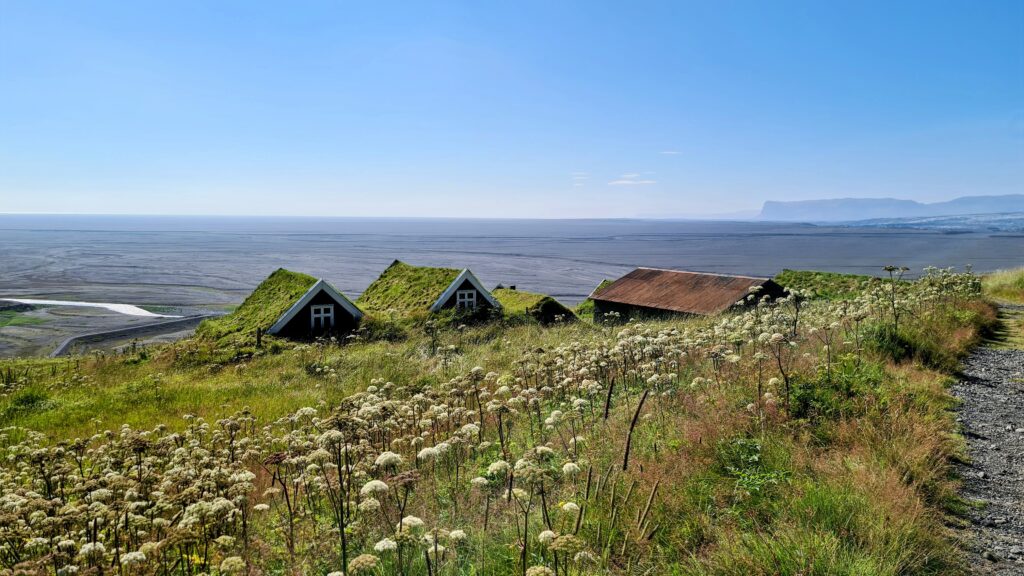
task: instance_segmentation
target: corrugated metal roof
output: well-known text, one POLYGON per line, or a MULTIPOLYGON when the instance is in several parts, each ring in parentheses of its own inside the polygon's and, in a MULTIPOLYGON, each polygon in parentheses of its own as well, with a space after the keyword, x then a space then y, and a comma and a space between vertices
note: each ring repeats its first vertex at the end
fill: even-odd
POLYGON ((765 278, 646 268, 638 268, 603 288, 598 289, 591 295, 591 299, 675 312, 706 315, 724 311, 748 295, 752 287, 771 285, 772 290, 776 287, 770 279, 765 278))

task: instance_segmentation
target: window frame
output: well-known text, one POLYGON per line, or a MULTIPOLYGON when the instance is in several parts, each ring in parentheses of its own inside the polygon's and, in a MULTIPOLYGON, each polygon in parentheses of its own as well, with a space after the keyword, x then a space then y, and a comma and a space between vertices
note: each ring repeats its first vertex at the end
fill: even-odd
POLYGON ((456 298, 455 305, 456 309, 464 309, 475 310, 478 305, 477 290, 473 289, 461 289, 456 291, 456 298))
POLYGON ((310 315, 310 329, 314 331, 319 329, 324 331, 333 329, 335 325, 335 317, 334 304, 314 304, 310 306, 311 317, 310 315), (317 325, 317 320, 321 320, 321 326, 317 325))

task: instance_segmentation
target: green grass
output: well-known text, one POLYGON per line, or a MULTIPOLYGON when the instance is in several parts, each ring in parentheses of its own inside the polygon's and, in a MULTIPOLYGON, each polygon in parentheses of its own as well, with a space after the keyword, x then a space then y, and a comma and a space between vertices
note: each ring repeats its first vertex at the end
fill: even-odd
MULTIPOLYGON (((986 275, 982 277, 982 285, 985 295, 997 301, 1009 303, 1024 303, 1024 267, 1014 269, 997 271, 986 275)), ((994 333, 990 343, 993 347, 1009 349, 1024 349, 1024 311, 1004 306, 1000 311, 999 319, 1001 323, 994 333)))
POLYGON ((361 309, 387 315, 410 316, 426 314, 429 308, 462 271, 456 269, 414 266, 396 260, 364 291, 356 303, 361 309))
POLYGON ((865 289, 883 280, 872 276, 813 271, 802 271, 785 269, 773 279, 785 288, 792 289, 811 294, 815 297, 830 300, 852 299, 863 293, 865 289))
POLYGON ((1024 303, 1024 267, 1015 269, 998 271, 985 275, 982 279, 982 284, 986 294, 997 299, 1018 303, 1024 303))
POLYGON ((257 328, 266 330, 298 300, 317 280, 311 276, 291 271, 282 268, 275 271, 254 290, 237 309, 224 317, 206 320, 197 329, 197 335, 214 340, 219 340, 232 335, 240 334, 245 338, 252 338, 257 328))
MULTIPOLYGON (((247 407, 261 427, 308 405, 324 416, 366 387, 402 387, 401 397, 444 397, 443 413, 432 403, 393 405, 418 407, 413 422, 443 422, 466 402, 454 393, 477 365, 538 399, 508 429, 514 459, 526 447, 544 442, 568 454, 563 435, 580 432, 582 461, 594 477, 548 484, 554 530, 571 532, 572 520, 561 515, 555 503, 574 500, 587 508, 578 534, 604 563, 568 574, 702 574, 713 575, 828 574, 961 574, 958 551, 942 522, 956 493, 948 464, 959 448, 947 376, 929 366, 943 368, 973 345, 994 314, 990 305, 974 299, 927 307, 902 322, 897 340, 885 340, 882 332, 864 329, 865 347, 841 346, 827 376, 822 368, 819 341, 805 337, 791 354, 794 409, 788 415, 780 403, 762 402, 763 422, 748 407, 762 393, 761 370, 748 349, 740 347, 741 361, 721 365, 722 383, 707 380, 716 370, 713 363, 680 359, 677 343, 660 352, 659 342, 673 331, 700 333, 724 318, 675 319, 613 329, 582 322, 551 325, 505 322, 438 328, 437 334, 409 324, 403 338, 258 350, 243 361, 182 362, 190 348, 214 345, 201 337, 133 354, 1 361, 0 427, 15 425, 46 433, 50 442, 79 437, 116 438, 123 423, 141 431, 161 424, 187 434, 186 413, 204 417, 214 436, 223 433, 211 423, 247 407), (604 394, 575 417, 544 385, 555 387, 564 376, 617 382, 608 419, 600 418, 604 394), (621 471, 624 444, 640 391, 657 384, 626 371, 649 370, 658 361, 680 384, 650 395, 633 435, 629 472, 621 471), (541 424, 554 407, 565 407, 567 421, 550 428, 541 424), (659 486, 647 526, 637 535, 639 521, 654 486, 659 486), (607 375, 597 369, 599 358, 632 362, 607 375)), ((490 412, 485 429, 491 446, 453 475, 438 472, 442 464, 421 464, 412 512, 433 526, 469 528, 473 545, 461 550, 442 575, 460 573, 517 574, 517 517, 499 500, 490 500, 491 524, 485 533, 479 526, 484 503, 468 493, 468 478, 481 474, 498 455, 495 415, 490 412)), ((282 548, 279 503, 267 519, 253 518, 253 566, 280 573, 287 556, 282 548)), ((311 573, 338 569, 331 537, 322 524, 302 533, 304 568, 311 573)), ((543 299, 542 295, 497 293, 509 312, 524 313, 543 299)), ((538 512, 530 516, 531 555, 528 565, 547 561, 535 541, 546 520, 538 512)), ((831 304, 812 301, 803 312, 805 319, 831 304)), ((266 475, 258 463, 279 446, 264 446, 252 469, 266 475)), ((352 532, 365 551, 376 539, 352 532)), ((376 533, 391 533, 394 521, 383 528, 365 525, 376 533)), ((296 419, 278 425, 280 430, 304 425, 296 419)))
POLYGON ((31 409, 20 409, 22 390, 0 401, 0 425, 15 424, 66 438, 86 436, 124 423, 137 428, 152 427, 156 423, 192 414, 214 420, 221 415, 247 408, 263 421, 269 422, 301 407, 324 402, 338 402, 375 376, 406 381, 417 379, 418 362, 404 362, 385 346, 370 344, 349 350, 343 355, 336 349, 322 356, 310 351, 262 355, 245 364, 221 368, 210 366, 174 368, 158 357, 133 364, 126 357, 98 360, 78 373, 88 374, 86 379, 66 380, 62 373, 56 378, 38 378, 26 390, 46 400, 32 403, 31 409), (315 366, 323 366, 326 371, 316 372, 315 366))
POLYGON ((557 316, 567 320, 575 318, 574 313, 555 299, 547 295, 518 290, 501 288, 492 291, 492 295, 497 299, 502 306, 504 315, 508 318, 529 318, 545 323, 556 321, 557 316))
MULTIPOLYGON (((594 307, 593 301, 588 297, 577 305, 575 308, 576 315, 581 318, 593 319, 594 307)), ((613 283, 613 281, 611 280, 606 279, 601 281, 597 287, 591 293, 598 291, 613 283)))
POLYGON ((45 323, 45 319, 30 316, 16 311, 8 310, 2 310, 0 313, 0 328, 11 326, 21 326, 36 325, 45 323))
POLYGON ((999 324, 992 332, 989 339, 988 344, 993 347, 1003 349, 1024 349, 1024 310, 1014 309, 1008 307, 1000 308, 999 317, 999 324))
POLYGON ((788 289, 794 289, 804 293, 808 293, 815 297, 830 300, 843 300, 855 298, 870 286, 884 280, 871 276, 813 271, 804 271, 785 269, 774 278, 775 282, 788 289))
POLYGON ((430 337, 421 330, 409 330, 400 341, 361 341, 345 346, 302 345, 289 348, 269 346, 252 352, 253 356, 244 362, 230 361, 205 349, 216 344, 200 338, 125 355, 96 355, 76 358, 0 360, 0 377, 19 383, 14 390, 33 389, 45 394, 47 402, 36 404, 34 410, 12 410, 14 394, 0 395, 0 426, 16 425, 44 431, 56 438, 82 437, 124 423, 141 429, 164 423, 174 428, 187 413, 214 419, 247 407, 264 422, 272 421, 301 407, 337 402, 377 378, 423 387, 436 385, 481 364, 501 370, 512 370, 525 350, 538 346, 554 348, 566 341, 586 340, 604 332, 586 323, 561 324, 546 328, 534 322, 510 325, 498 323, 440 330, 438 337, 440 347, 454 346, 453 354, 429 355, 430 337))

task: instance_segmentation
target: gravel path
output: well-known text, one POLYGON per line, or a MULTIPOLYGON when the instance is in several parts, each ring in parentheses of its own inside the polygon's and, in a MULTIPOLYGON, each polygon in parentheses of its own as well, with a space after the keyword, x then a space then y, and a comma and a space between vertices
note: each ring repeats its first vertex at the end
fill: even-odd
MULTIPOLYGON (((994 346, 978 348, 964 363, 962 380, 953 387, 953 394, 962 400, 958 418, 968 445, 969 463, 959 466, 964 481, 963 497, 977 505, 969 513, 970 526, 966 540, 972 573, 988 575, 1024 575, 1024 350, 1005 348, 1005 341, 994 346)), ((1024 307, 1006 306, 1003 313, 1020 314, 1024 307)))

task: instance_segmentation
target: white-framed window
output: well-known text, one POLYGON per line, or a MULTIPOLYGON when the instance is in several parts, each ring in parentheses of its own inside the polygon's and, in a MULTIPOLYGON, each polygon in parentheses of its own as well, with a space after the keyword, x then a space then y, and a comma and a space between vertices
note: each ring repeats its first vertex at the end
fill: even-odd
POLYGON ((456 307, 459 309, 475 309, 477 305, 477 294, 476 290, 458 290, 456 293, 456 307))
POLYGON ((311 305, 311 329, 314 331, 321 331, 328 330, 334 327, 334 304, 326 304, 322 305, 311 305))

